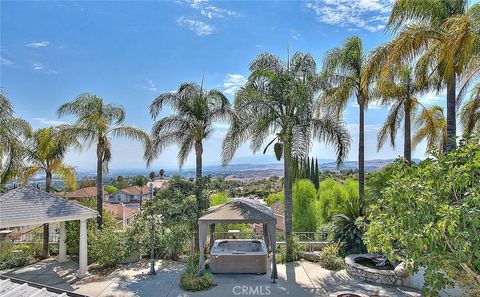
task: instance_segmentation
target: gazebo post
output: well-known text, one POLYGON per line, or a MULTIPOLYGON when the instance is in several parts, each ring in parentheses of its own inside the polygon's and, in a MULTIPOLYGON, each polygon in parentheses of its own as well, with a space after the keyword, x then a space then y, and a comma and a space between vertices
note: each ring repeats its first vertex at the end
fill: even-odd
POLYGON ((79 250, 79 269, 77 275, 80 278, 84 278, 87 274, 87 259, 88 261, 87 254, 87 223, 86 219, 82 219, 81 221, 80 219, 80 229, 79 250))
POLYGON ((67 261, 66 254, 66 235, 65 222, 60 222, 59 225, 60 225, 59 236, 59 249, 57 261, 60 263, 65 262, 67 261))

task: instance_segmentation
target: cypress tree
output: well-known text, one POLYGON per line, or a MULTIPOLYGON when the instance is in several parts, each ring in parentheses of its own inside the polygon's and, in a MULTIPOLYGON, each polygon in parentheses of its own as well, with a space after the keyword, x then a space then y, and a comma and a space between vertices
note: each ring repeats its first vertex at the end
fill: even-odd
POLYGON ((306 164, 305 168, 306 174, 305 178, 310 179, 310 159, 308 156, 306 160, 304 161, 306 162, 305 166, 306 164))
POLYGON ((314 183, 317 190, 319 189, 319 179, 320 181, 319 170, 318 159, 316 159, 315 162, 315 181, 314 183))
POLYGON ((315 172, 314 159, 312 156, 311 160, 310 169, 310 179, 314 185, 315 183, 315 172))

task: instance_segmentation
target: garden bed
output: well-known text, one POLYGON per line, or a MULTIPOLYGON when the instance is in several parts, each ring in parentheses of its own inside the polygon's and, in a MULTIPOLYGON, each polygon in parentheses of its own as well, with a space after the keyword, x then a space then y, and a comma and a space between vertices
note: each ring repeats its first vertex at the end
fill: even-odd
POLYGON ((403 269, 393 269, 393 267, 389 267, 392 269, 379 268, 375 268, 370 265, 366 265, 365 263, 374 258, 379 256, 375 254, 352 254, 345 258, 346 269, 348 273, 354 277, 363 281, 367 281, 380 284, 395 285, 403 285, 403 269))

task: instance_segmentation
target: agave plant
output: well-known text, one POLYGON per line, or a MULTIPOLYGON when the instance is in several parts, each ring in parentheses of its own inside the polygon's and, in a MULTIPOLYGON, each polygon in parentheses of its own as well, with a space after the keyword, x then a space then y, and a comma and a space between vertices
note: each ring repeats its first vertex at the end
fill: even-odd
POLYGON ((365 200, 358 197, 353 197, 342 206, 339 214, 334 215, 332 221, 333 241, 341 244, 341 252, 343 255, 363 253, 366 252, 366 247, 362 239, 366 224, 367 224, 366 217, 366 204, 365 200))

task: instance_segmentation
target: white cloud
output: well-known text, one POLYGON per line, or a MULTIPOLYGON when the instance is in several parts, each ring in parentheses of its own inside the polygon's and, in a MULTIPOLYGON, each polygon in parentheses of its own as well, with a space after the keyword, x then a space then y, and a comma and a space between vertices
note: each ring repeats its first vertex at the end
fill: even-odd
POLYGON ((26 47, 36 48, 45 47, 49 45, 49 42, 47 41, 40 41, 38 42, 33 42, 25 44, 26 47))
POLYGON ((177 24, 181 26, 189 29, 193 31, 199 36, 203 36, 212 34, 215 28, 213 26, 201 21, 189 18, 183 16, 178 18, 177 19, 177 24))
POLYGON ((147 84, 142 86, 142 87, 150 91, 154 92, 158 91, 158 89, 156 85, 153 81, 154 80, 147 80, 146 83, 147 84))
POLYGON ((290 29, 290 33, 292 34, 291 36, 294 40, 298 40, 300 36, 300 33, 293 29, 290 29))
POLYGON ((44 118, 35 118, 33 119, 44 125, 51 126, 56 126, 64 124, 68 124, 69 122, 62 121, 58 120, 51 120, 44 118))
POLYGON ((245 84, 247 80, 243 75, 239 74, 227 74, 222 84, 224 88, 224 93, 231 95, 233 95, 245 84))
POLYGON ((202 15, 207 17, 211 19, 214 18, 221 18, 231 16, 239 16, 237 15, 239 14, 234 11, 229 10, 217 7, 213 5, 207 0, 185 0, 191 7, 199 11, 202 15))
POLYGON ((388 18, 392 3, 391 0, 314 0, 307 3, 307 7, 313 10, 316 16, 317 21, 331 25, 336 25, 353 30, 363 29, 374 32, 383 29, 388 18))
POLYGON ((419 101, 423 104, 430 105, 438 104, 441 103, 442 99, 446 97, 446 91, 443 91, 439 93, 432 91, 420 97, 419 101))
POLYGON ((0 58, 0 65, 12 65, 13 63, 13 62, 5 58, 1 57, 0 58))
POLYGON ((44 69, 44 65, 41 63, 34 63, 33 66, 34 70, 42 70, 44 69))

